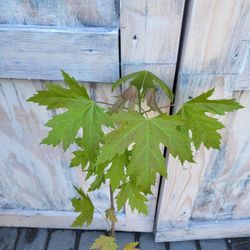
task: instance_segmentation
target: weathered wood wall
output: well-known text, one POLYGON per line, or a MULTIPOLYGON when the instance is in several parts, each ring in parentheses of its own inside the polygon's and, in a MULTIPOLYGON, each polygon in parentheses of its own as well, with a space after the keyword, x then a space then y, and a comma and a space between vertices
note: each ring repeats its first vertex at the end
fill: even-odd
POLYGON ((215 238, 250 234, 249 219, 250 215, 249 208, 249 200, 250 146, 250 124, 249 115, 250 81, 247 69, 249 64, 250 26, 249 20, 250 12, 250 1, 206 1, 194 0, 189 2, 186 24, 186 29, 183 44, 180 69, 178 76, 176 103, 177 107, 189 98, 215 86, 216 90, 214 97, 235 97, 247 108, 226 116, 223 120, 227 128, 221 131, 223 137, 221 150, 207 150, 201 147, 195 158, 198 164, 186 164, 182 166, 170 156, 168 160, 169 179, 163 182, 158 217, 156 238, 158 241, 203 238, 215 238), (244 219, 241 223, 235 219, 244 219))
MULTIPOLYGON (((1 79, 0 114, 1 118, 0 135, 4 140, 0 150, 2 162, 0 164, 0 194, 2 198, 0 204, 0 225, 11 226, 69 227, 76 215, 72 210, 70 199, 75 195, 72 184, 86 186, 83 182, 84 177, 79 169, 68 169, 71 153, 70 151, 65 155, 59 147, 54 149, 38 144, 48 131, 43 125, 54 113, 31 103, 26 103, 26 99, 40 89, 45 88, 43 80, 1 79)), ((124 75, 142 69, 148 69, 162 77, 172 88, 175 71, 183 10, 184 0, 177 1, 171 0, 132 1, 124 0, 91 1, 87 0, 81 1, 17 1, 1 1, 0 6, 1 11, 0 18, 3 30, 6 25, 11 29, 15 25, 23 25, 21 29, 27 30, 31 25, 37 30, 45 30, 46 45, 39 43, 42 58, 44 58, 44 48, 56 50, 60 60, 63 53, 49 36, 49 30, 61 29, 62 32, 87 29, 97 31, 104 28, 96 28, 96 26, 103 26, 114 29, 119 28, 119 7, 120 5, 121 74, 124 75)), ((80 37, 73 39, 73 46, 67 51, 72 54, 71 63, 67 61, 67 67, 76 65, 75 72, 69 72, 81 80, 94 81, 110 81, 117 77, 117 68, 111 67, 119 51, 115 49, 115 38, 118 42, 118 32, 102 36, 106 40, 98 39, 97 34, 89 36, 87 40, 82 39, 80 31, 80 37), (93 57, 89 57, 90 52, 80 51, 81 56, 74 54, 79 49, 83 49, 88 46, 97 46, 93 57), (105 49, 110 60, 104 60, 102 53, 105 49), (88 71, 83 69, 89 64, 88 71)), ((154 190, 154 195, 149 197, 149 216, 141 216, 131 212, 127 205, 118 217, 117 230, 140 231, 152 231, 153 227, 158 189, 158 184, 154 190)), ((35 56, 41 67, 34 69, 34 65, 27 60, 27 67, 21 67, 23 73, 22 77, 34 79, 57 79, 58 75, 54 75, 55 71, 49 73, 52 64, 58 66, 55 60, 51 60, 47 49, 48 62, 44 65, 40 57, 35 56)), ((110 84, 98 83, 85 83, 91 96, 98 101, 113 102, 113 96, 118 94, 119 90, 115 93, 111 93, 110 84)), ((94 192, 92 196, 94 203, 100 211, 104 211, 108 205, 108 194, 107 189, 105 185, 100 191, 94 192)), ((90 228, 106 229, 105 221, 97 213, 93 223, 90 228)), ((8 63, 10 57, 6 52, 6 45, 12 53, 13 42, 2 45, 2 52, 8 63)), ((7 73, 18 68, 11 68, 6 64, 2 64, 2 77, 12 77, 7 73)), ((15 45, 18 52, 20 45, 27 37, 22 34, 15 45)), ((6 39, 6 35, 0 36, 0 42, 6 39)), ((29 53, 34 53, 34 49, 30 51, 27 44, 26 49, 29 53)), ((35 39, 34 44, 37 40, 32 34, 31 41, 35 39)), ((167 101, 159 95, 161 102, 167 101)), ((21 78, 16 73, 15 78, 21 78)), ((62 46, 65 41, 59 42, 62 46)))

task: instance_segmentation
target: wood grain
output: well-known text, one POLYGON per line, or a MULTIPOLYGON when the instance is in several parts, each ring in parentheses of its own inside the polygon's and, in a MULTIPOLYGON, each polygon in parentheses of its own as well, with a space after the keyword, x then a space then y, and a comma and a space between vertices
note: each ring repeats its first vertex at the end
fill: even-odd
POLYGON ((250 91, 235 92, 235 96, 240 103, 246 107, 236 113, 228 115, 227 124, 221 150, 217 154, 213 165, 210 165, 202 182, 199 193, 194 205, 191 219, 194 220, 244 219, 250 217, 250 212, 249 210, 250 204, 250 130, 250 91))
POLYGON ((119 22, 119 10, 118 6, 119 2, 118 0, 52 0, 11 0, 13 1, 5 0, 0 0, 0 7, 1 11, 0 18, 0 24, 14 24, 37 25, 47 25, 70 26, 74 27, 77 26, 108 26, 117 27, 119 22))
POLYGON ((250 10, 250 1, 240 0, 230 0, 232 1, 223 0, 219 1, 215 0, 208 1, 192 0, 192 8, 189 14, 189 24, 186 38, 184 42, 185 46, 182 59, 182 68, 181 72, 187 74, 199 74, 240 73, 247 54, 250 29, 250 10))
MULTIPOLYGON (((250 237, 250 222, 249 218, 247 218, 243 220, 225 220, 212 222, 208 221, 202 222, 190 222, 188 226, 184 228, 182 228, 167 230, 161 232, 157 232, 155 240, 156 242, 171 241, 179 241, 197 239, 211 239, 228 238, 233 237, 231 238, 242 237, 250 237)), ((219 245, 218 248, 219 250, 219 245)))
MULTIPOLYGON (((120 0, 121 25, 120 23, 121 29, 120 33, 121 37, 121 72, 122 76, 141 70, 148 70, 160 77, 171 88, 173 87, 180 33, 182 16, 184 5, 184 1, 182 0, 175 1, 171 0, 163 1, 165 0, 141 0, 137 1, 127 0, 120 0)), ((159 183, 159 178, 155 187, 152 189, 153 195, 149 196, 149 200, 148 204, 149 208, 149 214, 145 216, 140 215, 136 212, 132 212, 128 205, 125 206, 125 212, 128 218, 145 220, 154 218, 156 207, 159 183)), ((160 106, 164 106, 170 102, 161 91, 158 92, 157 100, 160 106)), ((164 111, 168 112, 168 108, 164 111)))
MULTIPOLYGON (((16 210, 0 210, 0 226, 4 226, 11 227, 9 226, 22 227, 28 227, 51 228, 71 228, 72 223, 75 219, 78 214, 74 212, 70 211, 61 211, 39 210, 16 210)), ((117 215, 118 221, 116 225, 116 230, 120 231, 143 232, 152 232, 153 228, 153 218, 149 219, 134 218, 130 219, 123 213, 117 215)), ((108 226, 102 216, 98 212, 94 216, 93 222, 91 224, 88 228, 84 227, 81 229, 96 230, 107 230, 108 226)))
MULTIPOLYGON (((237 82, 245 68, 249 49, 249 17, 250 1, 244 1, 206 1, 192 0, 188 6, 186 19, 187 25, 183 43, 181 57, 176 89, 175 113, 181 104, 209 88, 216 87, 214 98, 226 98, 234 96, 233 90, 237 88, 237 82)), ((169 175, 167 180, 162 182, 158 214, 156 238, 163 240, 178 240, 181 234, 182 239, 197 239, 201 237, 210 237, 209 230, 203 229, 207 232, 203 234, 202 229, 198 229, 198 219, 207 223, 211 215, 211 231, 214 218, 222 220, 228 217, 226 209, 232 212, 233 208, 232 204, 241 203, 240 193, 244 202, 248 205, 248 187, 246 186, 248 169, 249 153, 243 154, 244 161, 236 163, 239 168, 243 167, 246 175, 240 172, 234 185, 228 175, 222 182, 218 177, 223 175, 223 164, 228 163, 229 170, 233 163, 228 161, 237 151, 225 154, 225 149, 223 154, 215 150, 207 150, 201 147, 195 155, 196 164, 181 164, 170 156, 167 162, 169 175), (219 179, 214 180, 215 186, 209 185, 206 177, 211 170, 219 179), (228 185, 228 193, 224 194, 225 189, 219 187, 224 186, 223 181, 228 185), (205 205, 218 207, 212 211, 205 205), (224 204, 225 210, 218 204, 224 204), (228 197, 224 200, 224 196, 231 197, 230 202, 228 197), (217 213, 221 209, 221 216, 217 213), (188 226, 192 224, 193 229, 188 226), (190 217, 196 214, 197 217, 190 217), (233 185, 230 190, 229 185, 233 185), (195 207, 199 207, 198 212, 195 207), (199 203, 200 206, 194 205, 199 203)), ((226 125, 234 123, 238 126, 249 126, 247 119, 242 117, 232 122, 231 115, 221 119, 226 125)), ((234 148, 234 135, 229 128, 221 131, 223 138, 231 142, 234 148)), ((238 212, 238 216, 242 213, 244 221, 248 216, 245 208, 238 212)), ((213 234, 223 236, 223 233, 219 233, 219 227, 214 226, 213 234)), ((237 140, 239 149, 245 147, 244 141, 237 140)), ((233 234, 236 230, 228 228, 228 234, 233 234)), ((245 127, 238 132, 245 136, 245 127)), ((241 218, 236 216, 237 212, 233 212, 231 218, 241 218)), ((247 134, 245 140, 249 139, 247 134)))
POLYGON ((1 56, 0 65, 0 78, 7 78, 30 79, 57 80, 61 80, 60 69, 64 70, 76 78, 81 81, 104 82, 111 82, 119 78, 118 46, 118 33, 117 29, 103 28, 71 28, 32 26, 23 25, 19 26, 7 25, 0 25, 0 52, 1 56))

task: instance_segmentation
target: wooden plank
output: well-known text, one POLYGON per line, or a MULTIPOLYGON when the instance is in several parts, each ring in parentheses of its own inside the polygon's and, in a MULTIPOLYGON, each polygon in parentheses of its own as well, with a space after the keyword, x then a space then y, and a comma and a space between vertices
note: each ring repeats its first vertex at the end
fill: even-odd
POLYGON ((55 230, 55 231, 51 233, 49 240, 47 249, 50 250, 60 249, 61 250, 67 250, 74 249, 76 236, 76 232, 72 230, 55 230))
MULTIPOLYGON (((168 160, 168 180, 163 179, 161 187, 160 205, 158 212, 157 226, 158 230, 168 229, 173 227, 185 227, 189 220, 197 194, 199 193, 200 183, 208 166, 213 166, 217 153, 212 150, 207 150, 202 146, 195 155, 196 164, 184 163, 182 166, 179 161, 170 156, 168 160)), ((181 75, 177 89, 176 105, 175 110, 177 111, 182 103, 188 101, 188 98, 196 96, 203 91, 216 86, 216 89, 213 98, 220 98, 227 97, 231 94, 228 93, 227 86, 231 83, 232 79, 231 76, 215 75, 181 75)))
POLYGON ((250 186, 249 182, 250 170, 250 129, 249 131, 250 123, 250 91, 242 91, 234 94, 234 96, 245 108, 240 110, 235 113, 228 115, 221 150, 216 153, 214 165, 210 165, 207 170, 207 172, 200 186, 200 190, 193 208, 192 219, 199 220, 238 219, 248 218, 250 214, 249 208, 250 204, 250 186))
POLYGON ((176 242, 170 242, 169 246, 170 250, 196 250, 196 246, 194 241, 178 241, 176 242))
POLYGON ((18 233, 16 228, 0 228, 0 249, 9 250, 10 250, 14 249, 15 243, 15 242, 17 238, 18 233))
POLYGON ((25 25, 21 26, 5 25, 0 25, 0 52, 1 56, 0 65, 0 78, 40 79, 49 80, 61 80, 60 68, 71 74, 80 81, 103 82, 111 82, 115 80, 119 77, 118 46, 118 33, 117 29, 111 28, 67 28, 43 26, 29 26, 25 25))
POLYGON ((14 0, 10 1, 6 0, 2 0, 0 3, 1 14, 0 15, 0 24, 14 24, 37 25, 48 25, 71 26, 117 26, 119 21, 119 17, 118 0, 76 0, 72 1, 64 0, 55 0, 51 1, 35 0, 30 1, 28 0, 14 0))
POLYGON ((250 2, 243 0, 233 0, 229 2, 226 0, 219 1, 215 0, 208 1, 192 0, 192 8, 188 17, 190 20, 187 34, 184 42, 185 46, 182 60, 183 62, 181 72, 187 74, 194 74, 235 73, 240 73, 242 64, 245 59, 246 53, 248 49, 248 42, 244 41, 248 39, 250 28, 249 22, 250 14, 249 10, 250 6, 250 2))
POLYGON ((121 61, 122 65, 127 64, 153 63, 160 64, 175 64, 177 59, 177 54, 184 4, 184 0, 141 0, 137 1, 129 0, 121 0, 121 54, 121 61))
POLYGON ((228 249, 226 243, 224 239, 217 239, 213 240, 201 240, 200 243, 201 250, 213 250, 215 249, 226 250, 228 249))
MULTIPOLYGON (((236 81, 232 83, 231 88, 231 89, 235 91, 244 90, 250 90, 250 49, 248 51, 248 55, 244 64, 242 71, 239 75, 236 81)), ((250 40, 249 43, 250 45, 250 40)), ((248 47, 250 48, 250 46, 248 47)))
POLYGON ((198 222, 192 221, 184 228, 173 228, 168 230, 158 231, 155 238, 156 242, 171 241, 196 240, 194 239, 216 239, 220 238, 249 237, 250 235, 250 219, 245 219, 243 220, 230 220, 212 221, 198 222))
MULTIPOLYGON (((78 213, 67 211, 57 211, 35 210, 21 210, 10 209, 6 210, 0 210, 0 226, 5 226, 9 227, 13 226, 18 227, 29 227, 52 228, 61 228, 70 229, 73 222, 78 215, 78 213)), ((131 219, 122 213, 117 215, 118 221, 116 226, 116 230, 120 231, 141 232, 153 232, 153 226, 154 218, 146 219, 141 219, 140 217, 131 219)), ((106 222, 101 215, 96 213, 93 220, 92 224, 87 228, 89 230, 109 230, 106 222)), ((81 228, 86 229, 86 227, 81 228)))
MULTIPOLYGON (((181 26, 183 10, 184 8, 184 0, 180 0, 176 1, 172 0, 141 0, 137 1, 129 0, 120 0, 121 30, 121 72, 122 76, 131 73, 142 70, 148 70, 160 77, 163 80, 172 88, 174 79, 181 26)), ((149 196, 149 200, 148 204, 149 208, 149 216, 143 216, 135 212, 133 214, 129 207, 130 206, 125 206, 125 212, 128 218, 134 219, 141 218, 141 220, 154 218, 158 191, 158 181, 157 184, 153 189, 153 196, 149 196)), ((157 98, 160 105, 165 106, 168 101, 160 91, 157 98)))
POLYGON ((41 250, 45 249, 48 233, 47 229, 29 228, 27 229, 22 229, 17 243, 16 250, 31 250, 35 249, 37 250, 41 250))

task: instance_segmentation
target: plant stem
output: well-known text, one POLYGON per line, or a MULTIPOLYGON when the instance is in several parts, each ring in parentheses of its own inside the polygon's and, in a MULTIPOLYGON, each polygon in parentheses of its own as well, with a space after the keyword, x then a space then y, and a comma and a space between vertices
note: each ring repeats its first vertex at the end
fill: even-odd
POLYGON ((110 229, 111 229, 111 226, 106 218, 103 214, 99 209, 95 208, 96 211, 103 217, 107 224, 110 229))
MULTIPOLYGON (((113 211, 115 214, 114 199, 113 192, 111 186, 109 186, 110 190, 110 207, 113 211)), ((111 221, 111 236, 114 237, 115 235, 115 221, 111 221)))

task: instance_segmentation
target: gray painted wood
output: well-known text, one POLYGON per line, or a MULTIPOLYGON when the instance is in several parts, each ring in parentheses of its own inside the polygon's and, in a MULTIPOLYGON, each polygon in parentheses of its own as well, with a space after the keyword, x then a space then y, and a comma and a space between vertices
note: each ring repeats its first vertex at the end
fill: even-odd
POLYGON ((0 16, 0 23, 5 24, 51 25, 76 26, 117 26, 119 21, 119 8, 118 10, 119 0, 76 0, 72 1, 66 0, 11 0, 0 0, 0 7, 1 11, 0 16))
POLYGON ((141 233, 140 240, 140 249, 145 250, 153 250, 151 249, 158 250, 165 250, 165 244, 161 242, 162 243, 157 243, 154 241, 154 237, 153 234, 151 234, 143 233, 142 235, 141 233))
POLYGON ((0 228, 0 249, 3 250, 13 250, 15 245, 15 242, 17 238, 18 233, 16 228, 0 228))
POLYGON ((94 243, 95 239, 99 237, 99 236, 104 234, 103 232, 99 231, 86 231, 82 233, 80 239, 79 244, 79 248, 77 249, 82 250, 89 250, 93 243, 94 243))
POLYGON ((218 239, 216 240, 201 240, 200 242, 201 250, 213 250, 218 249, 223 250, 227 250, 227 246, 225 240, 223 239, 218 239))
POLYGON ((26 229, 22 229, 17 243, 16 250, 41 250, 45 249, 46 242, 48 234, 48 233, 47 229, 28 228, 26 229))
POLYGON ((53 232, 52 232, 49 240, 47 250, 69 250, 73 250, 74 248, 76 236, 76 232, 72 230, 57 230, 53 232))
POLYGON ((1 56, 0 65, 0 78, 7 78, 32 79, 58 80, 62 79, 59 69, 63 69, 80 81, 105 82, 111 82, 115 80, 119 77, 118 46, 118 33, 117 29, 103 28, 72 28, 50 27, 49 27, 0 25, 0 52, 1 56))
POLYGON ((179 241, 177 242, 170 242, 169 246, 170 250, 196 250, 196 248, 195 241, 179 241))

